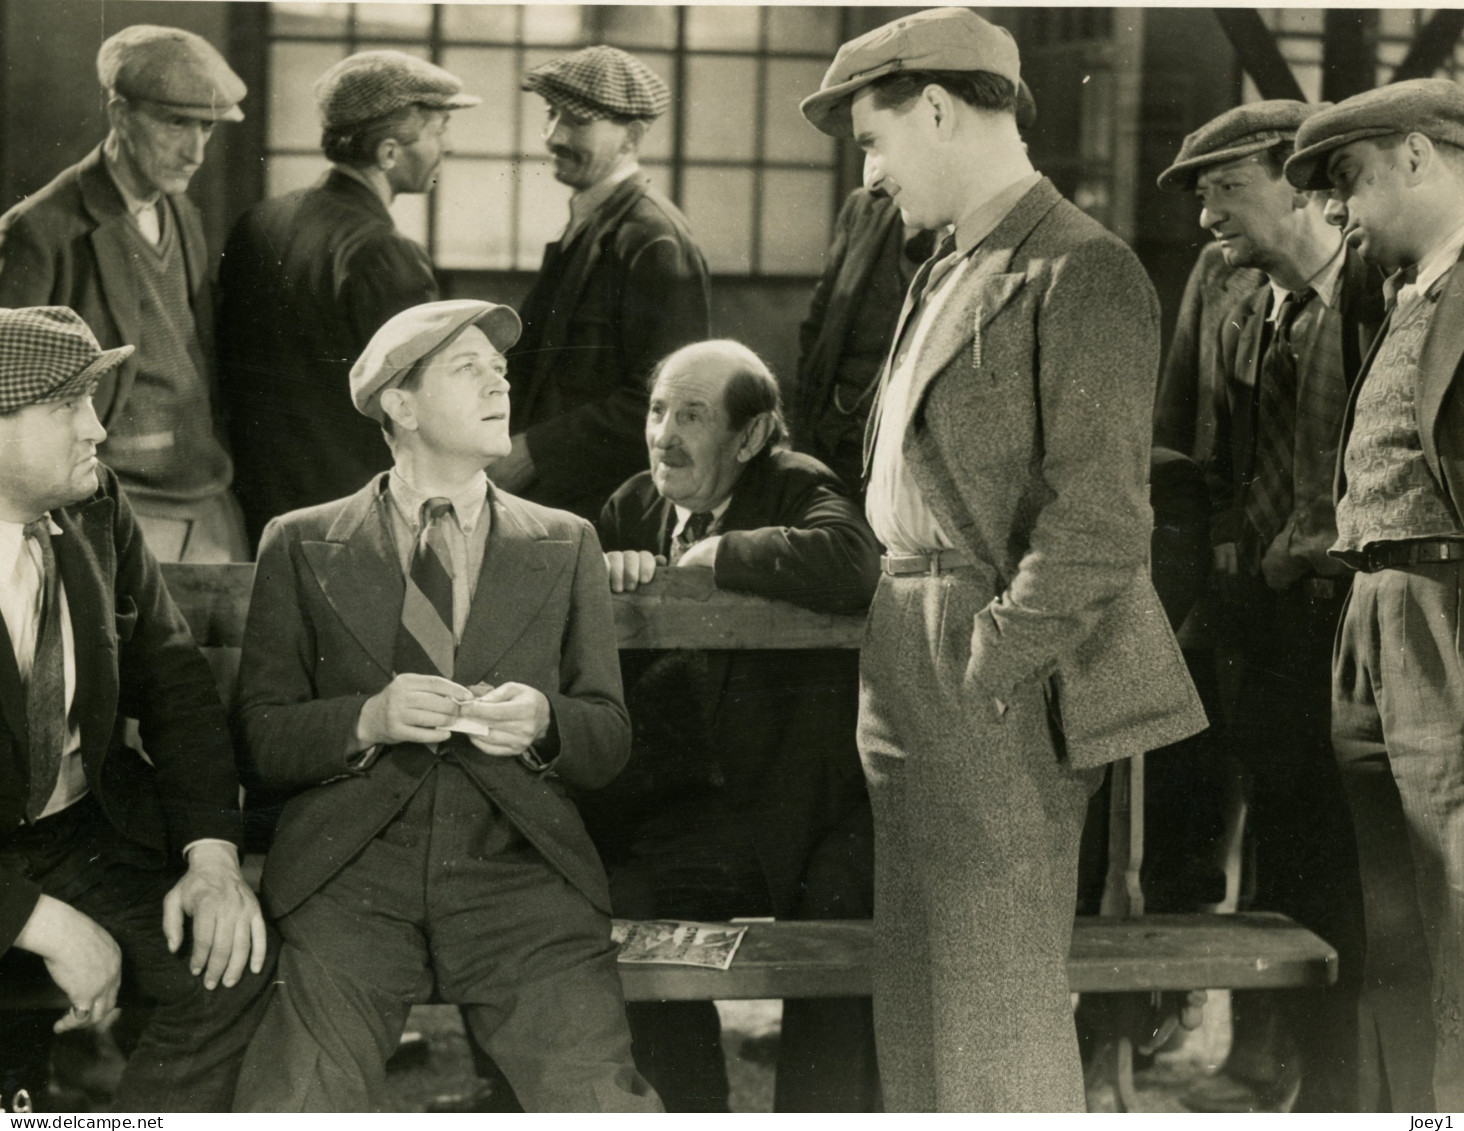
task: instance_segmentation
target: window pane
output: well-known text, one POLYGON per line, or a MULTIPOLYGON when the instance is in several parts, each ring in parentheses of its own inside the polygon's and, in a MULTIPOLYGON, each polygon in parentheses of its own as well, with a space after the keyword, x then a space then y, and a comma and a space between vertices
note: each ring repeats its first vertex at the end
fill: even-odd
POLYGON ((272 3, 270 29, 273 35, 346 35, 348 6, 344 3, 272 3))
POLYGON ((523 7, 524 29, 524 42, 574 45, 582 41, 582 10, 580 6, 530 4, 523 7))
POLYGON ((520 164, 520 216, 516 268, 536 271, 542 263, 544 246, 561 234, 568 220, 570 189, 554 180, 551 163, 546 161, 527 161, 520 164))
POLYGON ((764 189, 761 204, 761 238, 759 271, 764 274, 797 274, 816 275, 822 270, 824 253, 830 239, 832 173, 779 170, 767 170, 764 175, 764 189))
POLYGON ((311 156, 286 155, 269 157, 266 166, 266 196, 272 197, 311 186, 330 167, 323 155, 311 156))
POLYGON ((444 37, 449 40, 483 40, 510 43, 516 41, 518 22, 518 6, 497 4, 447 4, 442 7, 442 28, 444 37))
MULTIPOLYGON (((527 91, 519 93, 520 137, 520 154, 526 156, 542 156, 545 152, 542 132, 547 120, 547 104, 541 95, 527 91)), ((537 66, 564 53, 563 49, 541 48, 537 49, 527 49, 522 52, 517 78, 521 81, 522 76, 537 66)))
POLYGON ((769 50, 773 52, 790 52, 808 54, 833 53, 840 44, 840 16, 842 9, 838 7, 789 6, 769 7, 769 50))
POLYGON ((1278 44, 1283 57, 1290 62, 1318 62, 1322 61, 1323 47, 1321 40, 1312 38, 1292 38, 1282 38, 1278 44))
POLYGON ((1410 9, 1396 8, 1380 8, 1378 12, 1378 29, 1381 36, 1411 38, 1413 34, 1415 11, 1410 9))
POLYGON ((399 231, 425 247, 428 241, 428 211, 429 197, 425 194, 403 194, 397 196, 389 209, 399 231))
POLYGON ((1325 14, 1322 9, 1294 8, 1282 8, 1277 13, 1280 29, 1284 32, 1316 34, 1320 35, 1323 31, 1325 14))
POLYGON ((671 197, 672 175, 669 163, 645 163, 641 169, 646 175, 652 187, 669 198, 671 197))
POLYGON ((510 245, 513 166, 509 162, 454 158, 444 163, 436 196, 437 216, 437 243, 434 260, 442 268, 481 268, 502 269, 511 266, 510 245))
POLYGON ((442 66, 462 80, 466 91, 484 99, 481 105, 455 112, 450 126, 454 150, 466 154, 489 154, 504 156, 511 154, 514 146, 512 109, 518 96, 519 75, 515 50, 508 48, 482 48, 448 47, 442 53, 442 66))
POLYGON ((753 175, 750 170, 697 167, 687 167, 683 181, 683 205, 696 240, 706 257, 711 270, 718 273, 747 274, 751 272, 751 232, 753 175))
POLYGON ((686 117, 686 151, 689 157, 751 160, 754 156, 754 105, 756 73, 755 63, 752 59, 693 57, 688 60, 688 93, 682 103, 686 117))
POLYGON ((1316 102, 1321 100, 1321 91, 1323 74, 1321 64, 1300 64, 1292 66, 1292 70, 1303 92, 1303 96, 1307 101, 1316 102))
POLYGON ((605 6, 591 9, 600 22, 598 41, 629 49, 640 47, 674 47, 676 34, 675 8, 669 5, 605 6))
POLYGON ((677 112, 677 93, 674 80, 675 72, 673 55, 664 53, 644 51, 634 54, 667 83, 673 101, 666 113, 656 120, 642 142, 640 151, 642 158, 654 160, 669 159, 672 152, 675 116, 677 112))
POLYGON ((812 165, 830 165, 834 158, 834 140, 816 129, 803 117, 798 108, 800 99, 817 91, 826 68, 824 63, 773 59, 767 63, 767 87, 764 98, 766 128, 765 157, 770 160, 803 162, 812 165))
POLYGON ((401 41, 393 42, 377 41, 362 44, 359 50, 392 50, 430 61, 430 45, 425 42, 407 42, 401 41))
POLYGON ((343 45, 322 43, 281 42, 271 45, 268 102, 268 146, 273 149, 289 149, 318 150, 320 142, 320 124, 313 87, 320 76, 347 53, 343 45))
POLYGON ((695 5, 686 7, 687 45, 693 49, 734 49, 755 50, 758 46, 758 37, 761 8, 751 6, 710 6, 695 5))
POLYGON ((357 35, 364 38, 388 38, 425 39, 429 36, 431 25, 431 6, 427 4, 402 4, 358 3, 355 7, 357 35))

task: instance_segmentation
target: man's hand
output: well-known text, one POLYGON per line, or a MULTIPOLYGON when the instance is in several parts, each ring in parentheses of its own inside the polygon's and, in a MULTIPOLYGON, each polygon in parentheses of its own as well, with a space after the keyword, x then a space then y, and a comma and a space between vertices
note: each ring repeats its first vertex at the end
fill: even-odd
POLYGON ((536 689, 520 683, 509 682, 500 685, 483 696, 463 705, 462 716, 484 721, 490 729, 486 736, 469 735, 470 741, 481 752, 494 756, 517 757, 547 733, 551 715, 549 703, 545 695, 536 689))
POLYGON ((1215 579, 1222 598, 1230 602, 1238 601, 1240 597, 1240 576, 1238 552, 1238 545, 1233 542, 1215 545, 1212 550, 1212 561, 1215 579))
POLYGON ((532 483, 536 475, 536 470, 523 433, 511 436, 511 451, 488 466, 487 473, 495 485, 511 492, 519 492, 532 483))
POLYGON ((445 741, 452 733, 445 728, 459 715, 458 704, 473 697, 468 689, 444 677, 412 673, 396 675, 390 684, 363 705, 356 725, 354 754, 375 745, 411 742, 430 743, 445 741))
POLYGON ((609 551, 604 555, 612 591, 616 593, 633 591, 641 585, 651 582, 658 566, 667 564, 664 556, 654 555, 648 551, 609 551))
POLYGON ((14 946, 42 956, 51 977, 71 1002, 71 1010, 52 1027, 57 1033, 102 1023, 115 1008, 121 978, 120 949, 110 934, 90 917, 61 901, 43 894, 15 940, 14 946))
POLYGON ((682 556, 677 563, 678 567, 703 567, 712 568, 715 564, 717 550, 722 535, 712 535, 693 544, 682 556))
POLYGON ((212 990, 222 981, 227 988, 236 985, 242 975, 246 962, 255 974, 262 972, 267 946, 264 920, 257 900, 240 873, 236 849, 230 844, 208 842, 196 845, 188 852, 188 870, 163 900, 163 929, 170 953, 177 953, 183 942, 185 915, 192 919, 193 944, 189 967, 195 976, 203 974, 206 988, 212 990))
POLYGON ((1263 557, 1261 564, 1262 573, 1268 587, 1277 591, 1285 590, 1310 572, 1310 565, 1305 559, 1294 556, 1273 542, 1263 557))

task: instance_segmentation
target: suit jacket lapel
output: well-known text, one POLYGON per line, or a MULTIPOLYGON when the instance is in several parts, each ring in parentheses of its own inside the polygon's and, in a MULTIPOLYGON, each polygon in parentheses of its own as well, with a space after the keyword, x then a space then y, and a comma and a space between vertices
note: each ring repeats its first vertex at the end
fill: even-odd
POLYGON ((101 580, 115 577, 115 550, 110 532, 116 503, 105 495, 75 507, 57 509, 52 516, 63 533, 52 538, 59 576, 64 586, 73 632, 76 685, 70 717, 81 727, 82 750, 102 749, 115 721, 118 670, 114 596, 110 583, 104 587, 101 580))
POLYGON ((7 728, 17 741, 17 749, 25 749, 28 743, 28 723, 26 707, 26 699, 14 653, 13 643, 4 620, 0 617, 0 715, 4 718, 7 728))
MULTIPOLYGON (((1442 474, 1437 441, 1437 427, 1441 410, 1464 355, 1464 266, 1456 264, 1445 281, 1419 358, 1416 411, 1422 447, 1426 459, 1441 483, 1448 491, 1448 478, 1442 474)), ((1464 505, 1464 500, 1455 499, 1456 509, 1464 505)))
POLYGON ((383 503, 382 476, 377 476, 355 495, 333 524, 324 542, 303 542, 300 549, 337 617, 384 672, 392 674, 396 636, 405 592, 405 581, 383 503))
POLYGON ((127 233, 123 225, 129 222, 121 197, 105 167, 100 146, 83 163, 78 177, 84 204, 97 226, 91 233, 90 240, 96 259, 103 293, 122 342, 139 341, 141 319, 139 302, 132 272, 128 265, 127 233))

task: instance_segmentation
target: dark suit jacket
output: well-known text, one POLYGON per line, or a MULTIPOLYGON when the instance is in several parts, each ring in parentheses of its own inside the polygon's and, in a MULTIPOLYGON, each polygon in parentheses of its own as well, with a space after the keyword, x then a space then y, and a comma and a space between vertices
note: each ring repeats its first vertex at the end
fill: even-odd
MULTIPOLYGON (((114 475, 104 468, 98 491, 85 501, 51 512, 63 534, 52 538, 59 573, 66 592, 75 642, 76 688, 71 717, 80 729, 81 751, 87 782, 109 820, 128 838, 160 854, 176 853, 193 840, 213 837, 239 843, 238 784, 225 714, 212 673, 164 584, 158 564, 147 549, 114 475), (123 744, 123 716, 138 718, 151 765, 123 744)), ((22 822, 29 791, 29 764, 25 698, 8 633, 0 621, 0 847, 22 822)), ((41 888, 21 874, 0 868, 0 948, 8 948, 34 908, 41 888)))
POLYGON ((1151 416, 1159 349, 1158 302, 1139 261, 1121 241, 1070 203, 1044 178, 1020 200, 974 253, 972 266, 956 283, 917 357, 904 434, 903 452, 920 492, 955 545, 986 568, 991 601, 974 619, 973 632, 949 634, 971 653, 956 659, 972 668, 977 693, 1008 702, 1013 687, 1029 679, 1047 680, 1069 759, 1076 767, 1092 766, 1172 743, 1204 728, 1207 721, 1148 573, 1152 517, 1148 496, 1151 416))
POLYGON ((266 521, 288 511, 331 501, 353 492, 392 462, 379 425, 355 411, 349 395, 349 370, 377 329, 399 311, 439 297, 427 252, 396 230, 388 209, 368 186, 334 169, 312 187, 255 205, 239 218, 229 237, 220 272, 219 364, 236 465, 235 488, 243 506, 251 545, 256 543, 266 521))
POLYGON ((709 281, 706 264, 680 211, 641 176, 633 176, 620 185, 565 248, 549 243, 538 277, 520 309, 525 331, 509 356, 513 431, 525 433, 538 477, 525 493, 529 499, 595 519, 608 496, 646 463, 643 433, 647 401, 646 379, 657 362, 682 345, 710 338, 709 281))
MULTIPOLYGON (((809 854, 828 830, 866 798, 855 738, 858 684, 857 652, 769 650, 695 653, 628 651, 621 654, 636 737, 631 762, 619 780, 581 804, 611 867, 648 824, 661 818, 682 832, 709 814, 741 814, 743 827, 752 834, 777 915, 792 914, 809 854)), ((842 485, 824 466, 806 455, 783 451, 753 459, 739 478, 724 518, 714 574, 717 587, 795 602, 821 611, 854 612, 867 607, 878 578, 878 544, 842 485)), ((641 472, 613 494, 598 526, 606 549, 666 551, 675 521, 673 505, 658 494, 648 472, 641 472)))
MULTIPOLYGON (((1298 357, 1297 415, 1293 454, 1294 501, 1291 515, 1272 543, 1273 552, 1305 560, 1310 571, 1333 575, 1344 571, 1340 563, 1326 555, 1337 537, 1332 491, 1343 417, 1363 361, 1383 318, 1382 275, 1349 247, 1336 307, 1322 306, 1307 341, 1295 343, 1298 357)), ((1206 466, 1214 510, 1212 537, 1215 544, 1241 541, 1244 527, 1244 491, 1254 474, 1255 438, 1253 408, 1266 339, 1270 286, 1265 284, 1237 303, 1219 325, 1213 393, 1216 442, 1206 466)))
MULTIPOLYGON (((79 163, 63 171, 53 181, 0 217, 0 307, 65 305, 82 316, 104 349, 140 342, 141 325, 140 292, 129 264, 131 250, 125 226, 130 223, 121 197, 105 167, 100 146, 79 163)), ((208 251, 198 211, 184 193, 169 198, 179 224, 195 326, 205 360, 213 357, 213 300, 209 276, 208 251)), ((123 410, 137 375, 136 355, 102 378, 94 397, 98 415, 105 426, 123 410)), ((216 414, 219 406, 216 387, 210 389, 216 414)))
MULTIPOLYGON (((1464 523, 1464 268, 1456 264, 1446 279, 1419 357, 1415 401, 1415 414, 1424 457, 1460 521, 1464 523)), ((1357 397, 1371 362, 1386 335, 1386 322, 1362 365, 1362 377, 1353 384, 1339 445, 1334 487, 1334 500, 1341 500, 1346 488, 1345 453, 1355 414, 1357 397)))
MULTIPOLYGON (((264 871, 263 892, 273 915, 289 913, 343 867, 390 821, 435 763, 436 756, 421 744, 392 745, 363 771, 347 766, 347 751, 362 704, 392 680, 392 655, 406 585, 380 496, 384 477, 377 477, 352 496, 274 519, 264 533, 243 644, 236 714, 255 784, 289 796, 264 871)), ((548 697, 561 741, 553 775, 536 774, 517 760, 481 755, 459 734, 447 744, 491 801, 505 812, 552 865, 601 909, 609 910, 602 865, 561 782, 596 789, 617 774, 629 753, 630 732, 623 700, 606 571, 594 531, 582 521, 491 489, 492 529, 453 677, 460 684, 519 682, 535 687, 548 697)))

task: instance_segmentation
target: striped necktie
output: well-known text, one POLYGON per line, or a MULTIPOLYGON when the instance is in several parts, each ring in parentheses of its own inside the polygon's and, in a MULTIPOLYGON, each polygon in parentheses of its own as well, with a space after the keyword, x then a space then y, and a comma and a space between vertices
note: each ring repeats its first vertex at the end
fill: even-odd
POLYGON ((668 556, 669 564, 675 566, 690 547, 707 536, 714 518, 712 512, 698 512, 690 515, 682 529, 673 539, 668 556))
POLYGON ((56 563, 47 518, 43 517, 24 526, 24 539, 35 539, 41 554, 41 583, 40 618, 32 667, 27 685, 26 705, 28 736, 30 784, 25 818, 31 822, 37 820, 49 801, 58 780, 62 754, 67 736, 63 650, 56 563))
POLYGON ((1256 536, 1260 555, 1283 528, 1293 508, 1293 463, 1297 418, 1298 361, 1291 334, 1297 317, 1315 293, 1310 287, 1286 295, 1278 310, 1270 342, 1262 358, 1256 394, 1256 431, 1254 473, 1245 502, 1245 513, 1256 536))
POLYGON ((453 629, 453 577, 451 559, 446 539, 446 525, 454 510, 448 498, 435 497, 423 502, 421 520, 406 579, 406 591, 394 653, 394 668, 397 673, 410 672, 451 677, 454 669, 455 643, 453 629))

